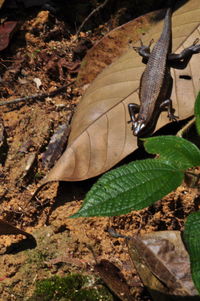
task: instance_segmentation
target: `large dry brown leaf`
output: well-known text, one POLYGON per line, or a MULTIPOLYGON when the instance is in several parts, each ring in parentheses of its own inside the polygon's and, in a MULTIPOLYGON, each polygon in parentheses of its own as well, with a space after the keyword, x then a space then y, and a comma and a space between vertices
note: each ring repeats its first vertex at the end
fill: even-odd
MULTIPOLYGON (((152 12, 133 20, 118 27, 116 29, 112 30, 101 39, 90 49, 88 51, 81 64, 76 83, 80 86, 91 83, 102 70, 113 62, 117 58, 126 52, 130 47, 130 41, 135 44, 144 35, 151 29, 153 20, 158 16, 158 11, 152 12)), ((163 11, 161 11, 162 16, 163 16, 163 11)), ((163 19, 161 17, 158 19, 163 19)))
POLYGON ((172 296, 186 296, 188 301, 190 296, 197 296, 198 294, 197 290, 195 289, 190 270, 190 265, 189 256, 182 242, 180 231, 157 231, 159 232, 149 233, 142 235, 135 236, 127 241, 130 256, 145 286, 147 287, 155 301, 174 300, 172 296))
MULTIPOLYGON (((131 48, 127 52, 102 72, 97 77, 87 90, 80 103, 72 121, 72 126, 67 149, 43 181, 43 183, 56 180, 61 181, 75 181, 82 180, 93 177, 105 172, 137 148, 137 140, 133 135, 131 129, 131 125, 127 123, 130 118, 127 109, 127 105, 132 102, 139 103, 138 94, 138 89, 140 78, 145 66, 141 61, 141 57, 135 53, 131 48)), ((186 69, 182 70, 176 70, 172 69, 172 74, 174 81, 174 86, 172 94, 173 105, 180 119, 184 119, 192 115, 194 105, 195 97, 200 88, 199 74, 200 66, 200 54, 193 56, 186 69), (190 75, 193 80, 186 80, 180 77, 180 75, 190 75)), ((192 44, 197 37, 200 37, 200 0, 191 0, 173 14, 173 50, 179 53, 181 51, 192 44)), ((148 44, 151 39, 157 40, 162 30, 163 22, 158 22, 142 39, 144 43, 148 44)), ((169 122, 166 112, 162 112, 157 124, 157 129, 165 125, 169 122)))

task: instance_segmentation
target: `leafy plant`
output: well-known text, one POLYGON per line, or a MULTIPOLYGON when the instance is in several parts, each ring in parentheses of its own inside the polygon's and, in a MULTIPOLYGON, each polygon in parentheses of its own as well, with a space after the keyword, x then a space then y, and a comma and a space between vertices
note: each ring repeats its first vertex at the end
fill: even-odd
POLYGON ((158 137, 149 138, 145 140, 145 149, 150 153, 159 153, 159 157, 155 159, 149 159, 133 162, 111 171, 102 176, 93 186, 86 196, 82 208, 73 217, 106 216, 113 216, 127 213, 133 210, 138 210, 149 206, 175 189, 182 183, 185 171, 189 168, 200 165, 200 150, 192 143, 182 138, 173 136, 160 136, 158 137))
MULTIPOLYGON (((198 236, 200 229, 200 212, 196 212, 191 214, 190 214, 187 219, 183 236, 185 243, 187 247, 190 258, 192 277, 195 285, 200 295, 200 243, 199 234, 198 236)), ((200 91, 199 93, 196 100, 194 113, 195 111, 196 125, 197 131, 200 136, 200 91)))
MULTIPOLYGON (((150 159, 135 161, 106 173, 96 182, 87 194, 82 207, 73 217, 109 216, 113 216, 127 213, 133 210, 138 210, 147 207, 166 195, 179 186, 183 180, 185 173, 192 173, 187 169, 200 165, 200 151, 197 146, 183 138, 174 136, 160 136, 143 139, 146 151, 152 154, 160 154, 154 159, 150 159)), ((200 92, 195 103, 195 113, 197 129, 200 133, 200 92)))
MULTIPOLYGON (((87 194, 82 207, 78 212, 70 217, 113 216, 127 213, 133 210, 138 210, 147 207, 163 197, 179 186, 182 182, 184 178, 184 174, 191 174, 199 180, 199 176, 187 169, 200 165, 200 151, 197 146, 183 138, 174 136, 158 136, 144 139, 145 150, 151 154, 157 154, 156 158, 136 161, 113 170, 103 175, 93 186, 87 194)), ((184 238, 190 255, 192 274, 194 282, 200 293, 200 241, 197 234, 200 229, 200 213, 196 213, 188 217, 184 234, 184 238)), ((195 103, 195 109, 196 125, 198 133, 200 134, 200 92, 195 103)))
POLYGON ((198 95, 195 103, 194 112, 196 120, 196 126, 198 134, 200 135, 200 91, 198 95))
POLYGON ((196 212, 189 215, 186 222, 185 227, 184 233, 183 237, 186 244, 187 248, 190 258, 192 277, 194 283, 200 295, 200 241, 199 237, 200 225, 200 212, 196 212))

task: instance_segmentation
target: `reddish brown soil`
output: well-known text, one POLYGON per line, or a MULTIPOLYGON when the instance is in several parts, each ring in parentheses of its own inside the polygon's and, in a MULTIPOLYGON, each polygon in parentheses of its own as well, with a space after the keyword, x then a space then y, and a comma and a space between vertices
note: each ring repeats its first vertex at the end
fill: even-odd
MULTIPOLYGON (((30 201, 31 196, 37 187, 39 180, 46 172, 42 166, 42 154, 54 130, 65 121, 78 103, 82 93, 81 89, 72 85, 67 88, 67 92, 59 94, 55 97, 21 103, 2 107, 0 115, 3 121, 7 136, 7 154, 5 163, 0 170, 1 183, 0 192, 0 216, 12 224, 34 235, 37 241, 37 248, 27 251, 15 252, 15 243, 22 242, 24 238, 20 236, 0 236, 0 243, 1 260, 0 265, 0 300, 23 300, 32 295, 36 281, 56 274, 62 276, 71 271, 94 273, 95 259, 88 247, 92 248, 97 260, 106 259, 113 263, 121 270, 132 289, 135 300, 151 300, 148 294, 144 289, 131 263, 124 240, 110 237, 107 231, 107 227, 112 227, 118 232, 125 235, 132 235, 137 232, 143 233, 160 230, 182 230, 185 219, 189 213, 199 208, 199 201, 196 190, 182 186, 150 208, 119 217, 107 218, 90 218, 68 219, 70 215, 78 210, 86 193, 92 185, 92 179, 81 183, 56 183, 47 185, 39 194, 35 200, 30 201), (26 171, 27 161, 34 157, 34 162, 30 170, 26 171)), ((48 11, 42 11, 35 16, 31 15, 20 24, 10 43, 9 48, 2 52, 1 69, 3 82, 0 89, 1 100, 9 100, 28 95, 45 92, 49 92, 71 82, 76 78, 80 57, 73 60, 74 50, 78 43, 75 37, 68 34, 66 24, 52 16, 48 11), (34 83, 34 78, 39 78, 41 82, 40 88, 34 83)), ((93 42, 101 37, 104 26, 99 28, 99 35, 87 37, 93 42)), ((83 38, 88 36, 82 33, 83 38)))

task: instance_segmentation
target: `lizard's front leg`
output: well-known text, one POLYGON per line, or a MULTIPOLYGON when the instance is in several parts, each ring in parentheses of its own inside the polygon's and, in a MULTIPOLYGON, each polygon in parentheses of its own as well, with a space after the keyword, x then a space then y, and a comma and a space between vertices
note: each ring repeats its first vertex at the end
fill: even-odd
POLYGON ((133 103, 129 103, 128 106, 129 113, 131 120, 127 122, 129 123, 132 122, 132 130, 133 128, 133 124, 134 124, 136 120, 136 116, 135 115, 139 112, 140 106, 137 104, 133 103))
POLYGON ((178 121, 176 120, 180 117, 174 115, 174 110, 172 105, 172 101, 171 99, 167 99, 161 103, 160 106, 161 111, 167 109, 168 113, 168 118, 169 116, 170 121, 178 121))
POLYGON ((168 55, 168 61, 167 61, 169 66, 178 69, 183 69, 186 67, 190 60, 193 54, 195 54, 200 53, 200 44, 196 44, 199 42, 199 39, 196 39, 193 44, 193 45, 185 49, 179 54, 174 54, 172 53, 168 55))
POLYGON ((145 46, 142 41, 141 39, 140 42, 141 46, 139 47, 133 47, 134 50, 141 56, 142 56, 144 64, 145 62, 146 64, 148 60, 150 55, 150 49, 151 45, 153 42, 153 40, 151 40, 148 46, 145 46))

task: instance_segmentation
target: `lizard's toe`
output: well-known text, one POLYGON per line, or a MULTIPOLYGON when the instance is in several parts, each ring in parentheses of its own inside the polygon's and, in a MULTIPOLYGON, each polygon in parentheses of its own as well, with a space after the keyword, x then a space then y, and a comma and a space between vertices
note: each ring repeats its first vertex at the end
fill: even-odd
POLYGON ((168 114, 168 116, 169 120, 174 122, 175 120, 176 122, 178 118, 179 120, 179 117, 174 115, 175 114, 168 114))

